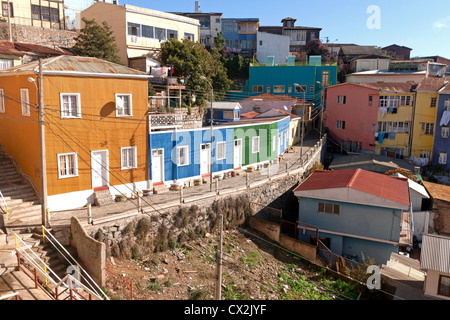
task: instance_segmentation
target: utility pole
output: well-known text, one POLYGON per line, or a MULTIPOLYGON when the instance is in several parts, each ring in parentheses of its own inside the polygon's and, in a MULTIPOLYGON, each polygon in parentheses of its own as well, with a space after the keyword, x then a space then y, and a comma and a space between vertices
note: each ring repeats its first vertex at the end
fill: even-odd
POLYGON ((222 275, 222 252, 223 232, 223 215, 220 215, 220 237, 218 245, 217 256, 217 279, 215 291, 215 299, 217 300, 221 300, 221 295, 222 275))
POLYGON ((47 183, 46 166, 45 143, 45 137, 44 114, 44 105, 43 82, 42 58, 39 58, 39 88, 38 92, 39 100, 39 128, 40 150, 41 174, 41 210, 42 226, 48 227, 46 216, 47 206, 47 183))
POLYGON ((9 37, 9 41, 11 42, 13 41, 12 37, 12 33, 11 18, 11 5, 9 1, 9 0, 7 1, 8 13, 8 23, 9 37))

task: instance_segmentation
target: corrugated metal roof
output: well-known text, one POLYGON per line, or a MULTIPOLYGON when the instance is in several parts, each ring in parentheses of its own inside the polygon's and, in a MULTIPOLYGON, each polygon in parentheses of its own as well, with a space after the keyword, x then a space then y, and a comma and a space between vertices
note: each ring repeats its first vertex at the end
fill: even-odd
POLYGON ((316 171, 299 186, 294 191, 318 190, 322 189, 341 188, 351 188, 357 190, 396 202, 410 207, 410 202, 408 184, 406 179, 395 178, 385 175, 358 169, 348 169, 346 170, 322 171, 316 171))
POLYGON ((13 55, 22 56, 25 54, 15 48, 14 43, 6 40, 0 40, 0 54, 13 55))
MULTIPOLYGON (((126 67, 122 65, 91 57, 74 56, 62 55, 63 56, 54 57, 42 60, 43 71, 55 71, 60 72, 83 73, 113 74, 132 75, 146 75, 144 72, 126 67)), ((2 73, 25 72, 33 72, 39 65, 38 60, 30 63, 0 71, 2 73)))
POLYGON ((450 80, 449 78, 441 78, 429 77, 424 79, 418 84, 418 85, 416 89, 418 92, 418 90, 429 91, 438 91, 447 83, 445 82, 450 80))
POLYGON ((417 85, 413 83, 403 82, 380 82, 378 83, 360 83, 360 85, 364 85, 364 86, 380 90, 385 91, 396 93, 412 93, 416 86, 417 85))
MULTIPOLYGON (((303 103, 303 99, 294 97, 289 95, 276 95, 268 93, 264 93, 262 94, 242 99, 242 101, 256 101, 260 100, 265 101, 292 101, 296 103, 297 104, 301 104, 303 103)), ((310 102, 305 101, 305 104, 309 104, 310 102)))
POLYGON ((341 48, 342 51, 344 55, 367 55, 371 54, 382 55, 381 51, 378 47, 374 46, 361 46, 358 45, 354 46, 345 46, 341 48))
POLYGON ((422 269, 433 270, 445 273, 450 273, 450 238, 438 235, 427 234, 423 234, 422 238, 422 242, 420 262, 422 269))
POLYGON ((429 181, 422 181, 423 184, 432 198, 446 201, 450 201, 450 186, 428 182, 429 181))

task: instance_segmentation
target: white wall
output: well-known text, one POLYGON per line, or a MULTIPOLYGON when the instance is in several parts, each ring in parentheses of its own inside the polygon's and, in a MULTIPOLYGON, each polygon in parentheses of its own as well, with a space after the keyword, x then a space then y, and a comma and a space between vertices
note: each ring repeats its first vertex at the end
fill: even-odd
POLYGON ((260 64, 265 64, 268 56, 275 56, 275 64, 285 64, 287 60, 287 56, 289 56, 289 52, 290 38, 287 36, 280 35, 262 32, 257 32, 257 59, 260 64))

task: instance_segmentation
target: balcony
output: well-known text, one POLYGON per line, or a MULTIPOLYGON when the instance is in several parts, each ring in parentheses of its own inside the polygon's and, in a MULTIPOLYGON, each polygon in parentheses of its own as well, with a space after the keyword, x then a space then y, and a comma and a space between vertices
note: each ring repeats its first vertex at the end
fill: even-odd
POLYGON ((182 114, 172 113, 150 113, 149 116, 149 120, 150 130, 155 129, 179 128, 183 127, 183 116, 182 114))

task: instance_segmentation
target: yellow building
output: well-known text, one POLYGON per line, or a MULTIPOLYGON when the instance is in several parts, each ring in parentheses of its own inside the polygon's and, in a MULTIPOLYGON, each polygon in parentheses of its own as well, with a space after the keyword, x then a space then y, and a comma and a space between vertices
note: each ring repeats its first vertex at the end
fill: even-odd
POLYGON ((414 93, 412 92, 413 84, 409 83, 366 83, 365 85, 379 90, 379 105, 377 117, 377 123, 376 128, 372 128, 375 136, 375 153, 392 157, 402 158, 409 155, 410 135, 412 128, 412 121, 414 98, 414 93))
POLYGON ((9 0, 10 10, 8 10, 8 1, 2 1, 2 17, 6 20, 10 18, 11 25, 22 25, 38 27, 50 29, 56 29, 63 30, 65 29, 64 16, 64 0, 53 0, 49 1, 39 0, 9 0))
MULTIPOLYGON (((181 40, 188 38, 193 41, 198 42, 200 37, 200 24, 199 20, 175 14, 128 5, 121 6, 102 2, 98 2, 81 12, 81 18, 94 19, 99 23, 105 21, 110 25, 116 39, 116 43, 119 50, 118 54, 124 64, 129 65, 129 59, 141 58, 152 58, 153 54, 159 50, 164 42, 172 38, 181 40)), ((150 59, 147 64, 151 64, 150 59)))
MULTIPOLYGON (((139 71, 93 58, 70 56, 62 56, 43 60, 43 98, 45 109, 45 148, 48 206, 51 211, 55 211, 80 207, 93 202, 93 193, 99 190, 109 190, 111 194, 127 194, 148 188, 149 169, 147 164, 148 150, 148 76, 139 71)), ((23 172, 31 178, 37 190, 41 190, 40 150, 38 116, 38 94, 39 78, 37 73, 40 65, 36 62, 0 71, 0 89, 4 103, 0 115, 0 143, 4 145, 4 151, 15 158, 23 172)))
POLYGON ((414 115, 411 148, 411 157, 424 159, 420 161, 422 165, 430 164, 432 160, 434 138, 436 126, 436 116, 438 96, 438 90, 443 87, 445 83, 443 78, 430 78, 425 79, 418 84, 415 90, 415 96, 414 115))

